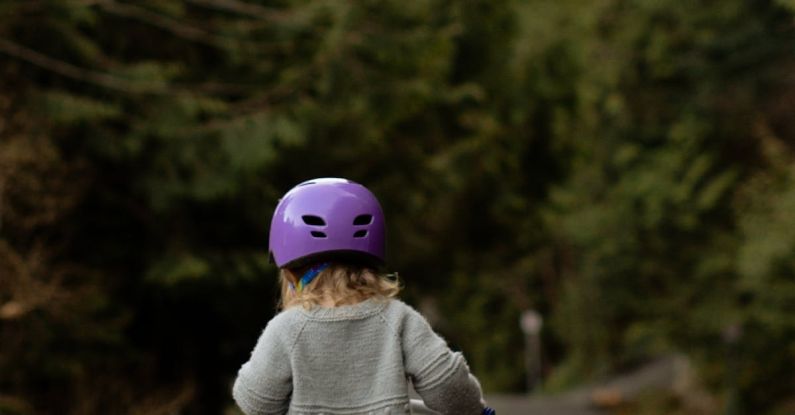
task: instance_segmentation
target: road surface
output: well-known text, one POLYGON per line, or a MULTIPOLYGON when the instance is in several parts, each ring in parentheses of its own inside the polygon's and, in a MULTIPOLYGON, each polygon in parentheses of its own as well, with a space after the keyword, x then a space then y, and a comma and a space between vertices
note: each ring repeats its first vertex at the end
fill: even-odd
POLYGON ((666 356, 647 364, 635 370, 612 379, 556 396, 530 395, 508 395, 494 394, 486 396, 487 403, 496 410, 498 415, 533 415, 537 414, 550 415, 605 415, 610 412, 605 409, 614 406, 631 399, 644 391, 653 390, 672 390, 676 387, 675 383, 682 377, 687 368, 681 357, 673 356, 666 356))

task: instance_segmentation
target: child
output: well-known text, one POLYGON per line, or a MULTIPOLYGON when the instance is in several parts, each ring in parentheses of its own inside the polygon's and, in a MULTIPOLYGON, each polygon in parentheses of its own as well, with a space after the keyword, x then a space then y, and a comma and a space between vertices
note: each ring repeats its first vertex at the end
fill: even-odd
POLYGON ((385 228, 383 214, 375 196, 363 186, 344 179, 325 178, 307 181, 293 188, 280 201, 272 219, 269 241, 272 258, 280 270, 282 311, 267 324, 248 361, 241 367, 233 389, 234 398, 245 414, 409 414, 408 379, 429 408, 444 414, 469 415, 494 412, 484 406, 480 387, 461 354, 452 352, 421 315, 395 297, 399 290, 397 282, 375 272, 384 266, 385 228))

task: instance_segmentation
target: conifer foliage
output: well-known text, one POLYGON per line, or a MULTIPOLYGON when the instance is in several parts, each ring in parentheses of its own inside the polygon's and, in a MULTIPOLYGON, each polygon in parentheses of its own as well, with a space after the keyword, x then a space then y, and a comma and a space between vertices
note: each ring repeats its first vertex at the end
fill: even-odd
POLYGON ((692 357, 704 386, 716 397, 716 412, 729 407, 749 413, 787 413, 795 403, 795 153, 795 4, 791 1, 601 1, 431 0, 374 2, 214 0, 33 0, 0 2, 0 414, 218 414, 230 408, 229 384, 263 326, 275 312, 276 272, 267 257, 267 228, 276 200, 293 185, 310 177, 339 176, 365 183, 380 197, 388 220, 390 265, 405 280, 405 299, 421 308, 455 348, 463 350, 488 391, 517 392, 524 386, 518 315, 527 308, 544 314, 545 389, 560 390, 626 369, 653 356, 675 352, 692 357))

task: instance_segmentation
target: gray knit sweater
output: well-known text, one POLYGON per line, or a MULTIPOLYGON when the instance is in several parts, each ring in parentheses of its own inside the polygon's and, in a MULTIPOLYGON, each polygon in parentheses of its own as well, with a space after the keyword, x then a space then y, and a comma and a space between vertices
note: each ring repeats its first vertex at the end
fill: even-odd
POLYGON ((435 334, 425 319, 416 311, 401 301, 371 299, 354 305, 331 308, 316 307, 310 310, 299 307, 290 308, 277 315, 267 324, 248 361, 240 369, 233 388, 233 396, 245 414, 407 414, 409 401, 407 379, 411 382, 428 407, 444 414, 479 415, 484 408, 479 384, 470 373, 463 356, 450 350, 443 339, 435 334))

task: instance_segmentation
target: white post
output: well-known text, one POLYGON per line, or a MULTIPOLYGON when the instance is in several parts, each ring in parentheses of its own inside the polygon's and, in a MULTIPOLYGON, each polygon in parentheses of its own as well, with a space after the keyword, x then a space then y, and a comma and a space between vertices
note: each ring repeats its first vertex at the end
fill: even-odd
POLYGON ((541 355, 540 332, 543 325, 543 320, 540 314, 533 310, 526 310, 521 315, 520 322, 520 326, 525 336, 525 363, 527 374, 527 385, 528 393, 532 392, 537 387, 541 380, 541 355))

